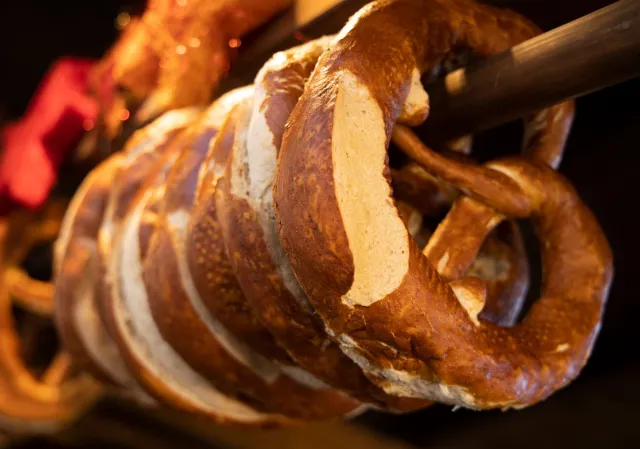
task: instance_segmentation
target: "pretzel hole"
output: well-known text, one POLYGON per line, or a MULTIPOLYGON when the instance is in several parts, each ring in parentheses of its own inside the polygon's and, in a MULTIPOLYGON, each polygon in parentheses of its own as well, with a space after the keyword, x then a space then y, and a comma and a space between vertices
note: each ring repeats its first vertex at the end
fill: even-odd
POLYGON ((515 120, 494 128, 474 134, 473 156, 476 161, 481 164, 510 155, 511 156, 519 151, 524 135, 524 128, 521 120, 515 120))
POLYGON ((46 371, 53 361, 60 348, 60 344, 55 327, 51 319, 31 312, 15 304, 12 304, 12 315, 15 328, 19 341, 19 355, 25 366, 35 378, 40 378, 46 371))
POLYGON ((476 277, 483 280, 500 279, 504 278, 507 274, 510 268, 510 261, 506 258, 496 257, 496 253, 500 253, 501 250, 506 250, 509 246, 510 228, 509 223, 503 222, 485 239, 476 257, 471 264, 466 275, 476 277))
MULTIPOLYGON (((464 288, 459 288, 456 295, 474 323, 478 324, 478 317, 502 326, 512 326, 520 315, 520 310, 529 285, 528 262, 518 225, 511 221, 504 221, 496 226, 495 220, 501 218, 491 209, 467 198, 459 190, 435 177, 408 157, 409 151, 402 156, 397 154, 401 150, 392 142, 389 148, 389 161, 394 163, 391 169, 391 184, 398 212, 409 233, 439 273, 452 284, 459 281, 470 282, 473 277, 485 282, 485 291, 480 295, 479 287, 473 289, 478 299, 477 304, 471 304, 463 299, 471 297, 464 288), (422 216, 414 217, 418 211, 422 216)), ((445 157, 474 163, 473 157, 461 153, 440 151, 445 157)))
POLYGON ((53 242, 40 242, 30 248, 24 260, 21 264, 21 267, 29 277, 35 280, 43 282, 49 282, 52 278, 53 252, 53 242))
MULTIPOLYGON (((473 305, 473 320, 477 321, 477 317, 500 324, 510 325, 515 317, 513 310, 518 309, 523 293, 522 288, 526 288, 527 273, 522 271, 525 267, 520 247, 513 243, 517 237, 513 228, 513 223, 503 222, 485 236, 479 243, 478 252, 467 254, 471 259, 462 261, 467 266, 459 274, 450 280, 454 282, 471 277, 485 281, 486 287, 483 303, 486 307, 473 305)), ((434 209, 432 213, 421 215, 412 205, 398 199, 395 206, 409 233, 420 248, 424 249, 435 231, 451 209, 451 205, 442 209, 434 209)), ((439 260, 430 260, 437 269, 443 268, 435 265, 449 262, 446 257, 439 260)), ((459 257, 453 248, 453 258, 459 257)), ((461 304, 467 308, 461 299, 461 304)), ((452 246, 457 244, 453 241, 452 246)))
POLYGON ((522 308, 516 319, 516 324, 520 323, 529 311, 532 305, 541 297, 542 289, 542 263, 540 249, 540 244, 534 231, 532 223, 528 220, 518 220, 519 225, 525 246, 529 268, 529 288, 523 302, 522 308))

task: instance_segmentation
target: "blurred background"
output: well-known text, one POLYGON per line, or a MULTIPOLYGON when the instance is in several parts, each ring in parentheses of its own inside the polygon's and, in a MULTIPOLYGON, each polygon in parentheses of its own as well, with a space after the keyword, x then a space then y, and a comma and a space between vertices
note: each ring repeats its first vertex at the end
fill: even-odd
MULTIPOLYGON (((633 80, 578 99, 576 119, 560 171, 569 178, 598 218, 613 248, 615 259, 615 276, 601 334, 590 362, 575 382, 543 403, 521 411, 480 413, 437 406, 404 417, 369 412, 346 425, 321 425, 288 433, 271 432, 266 435, 251 431, 239 435, 170 418, 144 415, 131 406, 114 403, 101 404, 62 437, 20 442, 21 447, 308 447, 335 445, 397 447, 456 448, 540 447, 623 448, 640 447, 640 339, 638 335, 640 311, 639 288, 640 232, 637 215, 640 158, 638 131, 640 124, 640 80, 633 80)), ((0 123, 18 118, 23 112, 41 77, 54 60, 63 55, 100 57, 116 37, 115 18, 122 11, 134 14, 142 10, 143 2, 114 0, 95 2, 74 2, 38 0, 2 1, 0 9, 0 123)), ((517 9, 546 29, 551 29, 613 2, 601 0, 510 0, 488 2, 517 9)), ((261 46, 261 29, 246 41, 226 83, 232 85, 254 78, 257 62, 248 56, 289 46, 296 27, 283 28, 276 32, 268 28, 275 43, 270 47, 261 46)), ((344 2, 312 24, 304 31, 311 37, 335 31, 362 2, 344 2)), ((511 124, 479 135, 477 146, 490 152, 511 151, 517 143, 511 124)))

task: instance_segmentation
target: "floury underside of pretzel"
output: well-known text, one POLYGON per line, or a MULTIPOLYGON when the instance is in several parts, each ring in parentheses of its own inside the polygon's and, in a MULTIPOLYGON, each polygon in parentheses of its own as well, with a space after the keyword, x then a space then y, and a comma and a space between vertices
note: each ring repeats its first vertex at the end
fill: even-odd
POLYGON ((273 56, 257 75, 254 85, 229 92, 207 108, 170 111, 132 137, 123 150, 103 163, 85 181, 69 207, 56 248, 56 313, 63 341, 74 359, 97 378, 126 390, 148 404, 163 404, 225 424, 275 426, 358 414, 369 407, 395 412, 417 410, 435 401, 473 408, 521 407, 540 401, 576 377, 592 349, 612 273, 610 249, 595 219, 566 180, 556 173, 573 115, 573 103, 555 106, 526 119, 522 155, 481 165, 469 163, 470 137, 449 144, 451 152, 438 153, 428 148, 407 128, 425 121, 430 107, 420 77, 464 49, 482 57, 504 50, 538 33, 536 28, 518 15, 463 0, 397 0, 373 3, 354 16, 338 36, 322 38, 273 56), (515 218, 531 218, 540 240, 545 279, 542 295, 521 322, 517 322, 528 286, 528 263, 515 218), (399 167, 388 167, 387 148, 390 141, 413 161, 399 167), (422 222, 448 210, 446 217, 433 229, 422 222))

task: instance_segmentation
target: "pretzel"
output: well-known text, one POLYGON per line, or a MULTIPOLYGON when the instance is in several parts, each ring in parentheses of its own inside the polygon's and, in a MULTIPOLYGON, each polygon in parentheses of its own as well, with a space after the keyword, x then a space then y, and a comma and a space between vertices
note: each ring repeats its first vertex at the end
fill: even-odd
MULTIPOLYGON (((522 407, 543 399, 575 378, 587 359, 600 324, 601 314, 612 273, 610 248, 595 219, 567 182, 544 163, 555 164, 562 150, 552 144, 558 140, 540 142, 527 159, 515 158, 476 167, 447 159, 424 149, 414 158, 432 174, 460 188, 481 207, 484 203, 498 214, 518 218, 531 217, 542 242, 544 272, 543 295, 520 324, 506 329, 476 318, 486 292, 482 282, 472 277, 447 282, 410 238, 390 197, 386 148, 396 120, 413 125, 427 118, 428 99, 419 81, 421 75, 455 48, 466 47, 482 56, 506 49, 516 37, 527 38, 536 29, 513 13, 502 12, 464 0, 438 1, 397 0, 370 4, 354 16, 321 58, 290 118, 279 157, 273 195, 280 239, 297 277, 329 334, 375 383, 390 394, 432 400, 471 408, 522 407), (499 33, 498 29, 511 28, 512 33, 499 33)), ((544 123, 554 122, 549 117, 571 109, 572 105, 562 105, 540 114, 544 123)), ((398 139, 408 139, 403 127, 395 126, 398 139)), ((566 125, 552 136, 566 134, 566 125)))
MULTIPOLYGON (((328 338, 315 322, 278 242, 271 206, 270 190, 277 153, 285 121, 303 89, 303 83, 313 69, 317 58, 330 42, 328 37, 276 55, 265 65, 256 79, 257 89, 250 123, 246 132, 245 143, 234 145, 225 174, 219 182, 220 195, 216 197, 222 227, 234 270, 252 307, 279 342, 303 367, 332 385, 358 397, 360 389, 368 390, 366 395, 359 395, 370 403, 372 393, 380 406, 399 409, 426 405, 415 402, 401 405, 397 399, 387 397, 367 381, 328 338)), ((515 276, 520 288, 513 286, 512 291, 517 298, 511 316, 518 313, 523 296, 523 267, 519 267, 515 276)), ((498 298, 503 286, 494 288, 496 301, 503 306, 511 301, 498 298)), ((521 262, 524 255, 521 247, 516 261, 521 262)), ((438 194, 441 190, 437 185, 432 187, 438 194)), ((494 314, 505 316, 505 311, 494 314)))
POLYGON ((43 206, 41 210, 34 212, 23 210, 18 210, 11 214, 7 222, 8 227, 7 231, 5 248, 3 277, 6 289, 12 300, 33 313, 41 315, 50 315, 53 310, 53 286, 46 280, 34 279, 22 265, 32 249, 38 245, 53 242, 57 236, 66 205, 65 201, 54 199, 43 206))
POLYGON ((239 38, 291 4, 291 0, 277 0, 266 2, 250 0, 229 0, 212 2, 208 0, 150 0, 140 20, 132 23, 134 29, 126 37, 115 58, 114 77, 119 85, 130 88, 137 102, 142 102, 142 108, 138 113, 139 119, 143 122, 171 109, 205 104, 209 101, 212 90, 228 69, 230 59, 229 40, 239 38))
MULTIPOLYGON (((62 428, 88 407, 100 393, 100 386, 85 374, 74 374, 71 367, 69 355, 60 351, 42 374, 31 372, 22 354, 33 349, 23 347, 30 342, 21 342, 11 308, 14 295, 10 295, 7 283, 4 278, 6 271, 2 269, 3 274, 0 280, 0 327, 2 331, 0 338, 0 429, 9 437, 40 433, 50 433, 62 428)), ((0 263, 4 264, 7 246, 19 244, 20 239, 10 227, 15 225, 11 216, 0 224, 0 263)), ((35 301, 21 296, 34 290, 29 287, 20 290, 20 305, 36 304, 35 314, 47 314, 40 303, 40 297, 35 301)), ((38 231, 23 229, 26 235, 37 235, 38 231)), ((24 325, 30 325, 28 318, 35 318, 26 315, 24 325)), ((19 217, 18 222, 23 225, 28 224, 19 217)), ((51 303, 51 296, 46 299, 51 303)))
POLYGON ((165 154, 177 156, 177 149, 172 143, 173 137, 180 134, 187 126, 199 117, 199 110, 186 109, 168 113, 137 133, 129 142, 123 154, 112 156, 116 168, 109 182, 114 183, 119 187, 110 189, 106 207, 100 223, 97 241, 97 274, 95 294, 97 304, 96 308, 108 335, 113 339, 119 353, 133 377, 135 384, 162 402, 177 403, 184 401, 179 392, 172 391, 170 378, 164 381, 155 377, 154 367, 148 368, 150 361, 144 357, 144 342, 141 353, 139 347, 127 345, 130 337, 127 328, 118 323, 113 309, 121 298, 118 276, 114 274, 114 261, 119 234, 131 202, 135 200, 149 178, 156 170, 157 163, 165 158, 165 154), (163 396, 165 389, 170 391, 167 395, 163 396))
POLYGON ((126 210, 116 207, 131 200, 146 177, 148 168, 158 158, 153 152, 158 145, 166 145, 170 138, 197 116, 198 110, 179 110, 162 117, 143 130, 136 132, 129 141, 123 152, 112 156, 86 178, 74 198, 66 215, 56 249, 56 315, 62 339, 76 361, 101 381, 132 391, 135 397, 145 404, 153 403, 142 391, 125 367, 118 350, 108 316, 105 312, 107 299, 111 293, 111 282, 106 273, 106 265, 111 253, 112 241, 126 210))
MULTIPOLYGON (((317 325, 304 307, 304 296, 300 297, 300 291, 276 242, 275 228, 270 223, 270 182, 275 164, 276 153, 284 123, 304 86, 304 81, 312 70, 318 57, 330 42, 330 38, 323 38, 276 55, 266 64, 256 79, 256 91, 252 103, 240 106, 235 118, 235 139, 225 171, 220 177, 215 203, 222 232, 233 270, 250 308, 256 315, 264 330, 268 330, 301 368, 330 385, 351 394, 362 388, 371 388, 377 407, 390 407, 397 410, 418 408, 425 405, 416 401, 399 401, 394 398, 388 398, 362 375, 356 366, 325 338, 318 338, 317 325)), ((214 201, 213 195, 204 191, 206 198, 200 198, 208 204, 214 201)))
POLYGON ((132 132, 171 109, 193 106, 206 106, 217 84, 227 72, 235 52, 233 48, 240 45, 240 38, 289 6, 292 0, 280 0, 265 2, 250 0, 229 0, 219 1, 197 0, 149 0, 141 17, 126 17, 122 32, 114 44, 93 68, 89 78, 89 89, 96 98, 100 107, 97 123, 86 123, 90 129, 78 146, 74 159, 90 167, 114 152, 119 151, 132 132))

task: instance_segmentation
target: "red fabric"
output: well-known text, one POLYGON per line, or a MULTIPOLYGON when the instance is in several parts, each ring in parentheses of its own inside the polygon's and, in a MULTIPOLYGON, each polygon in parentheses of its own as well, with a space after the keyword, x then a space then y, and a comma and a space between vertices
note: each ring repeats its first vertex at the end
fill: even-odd
POLYGON ((4 215, 19 206, 35 209, 42 205, 46 200, 57 179, 57 173, 62 163, 77 144, 85 131, 84 125, 95 122, 98 115, 98 102, 88 94, 88 81, 89 73, 96 61, 91 60, 70 58, 60 58, 50 69, 40 84, 22 119, 8 125, 1 130, 1 143, 3 151, 0 157, 0 215, 4 215))

